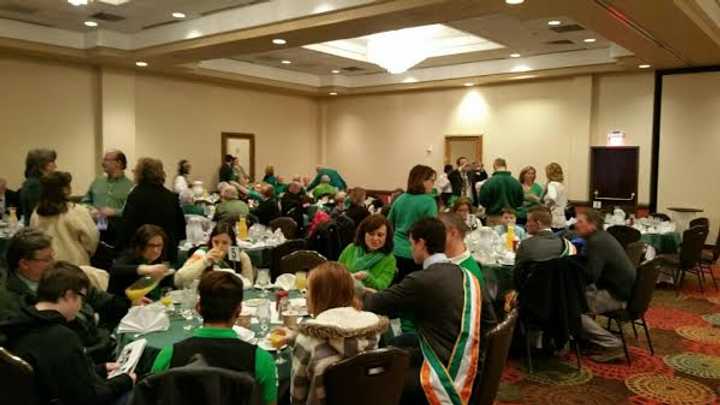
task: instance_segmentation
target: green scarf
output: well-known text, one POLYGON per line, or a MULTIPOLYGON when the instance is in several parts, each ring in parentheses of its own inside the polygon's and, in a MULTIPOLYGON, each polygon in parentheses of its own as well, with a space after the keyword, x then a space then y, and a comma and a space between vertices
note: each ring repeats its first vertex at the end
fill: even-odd
POLYGON ((351 273, 361 271, 368 271, 383 259, 386 256, 380 252, 366 253, 364 248, 353 244, 351 254, 347 259, 349 259, 346 265, 351 273))

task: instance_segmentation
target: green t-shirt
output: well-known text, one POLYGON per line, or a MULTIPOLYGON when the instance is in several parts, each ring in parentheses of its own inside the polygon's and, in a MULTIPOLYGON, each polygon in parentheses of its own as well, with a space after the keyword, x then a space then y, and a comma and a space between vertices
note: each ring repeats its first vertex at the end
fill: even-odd
MULTIPOLYGON (((266 351, 257 346, 255 356, 255 379, 261 388, 262 394, 263 402, 267 404, 277 402, 277 394, 278 384, 277 369, 271 355, 266 351)), ((198 338, 221 339, 238 339, 237 335, 232 329, 224 328, 219 328, 201 327, 194 332, 193 336, 198 338)), ((157 356, 152 366, 151 373, 158 373, 166 370, 169 368, 173 355, 173 345, 163 348, 157 356)))
POLYGON ((411 249, 409 239, 409 231, 415 223, 424 218, 432 217, 436 217, 438 213, 436 202, 430 194, 412 194, 404 193, 397 198, 392 204, 388 217, 394 229, 394 255, 405 258, 411 258, 411 249))
POLYGON ((524 193, 524 197, 523 206, 517 210, 517 218, 526 218, 528 210, 533 207, 541 205, 542 202, 543 188, 540 184, 536 183, 532 183, 534 184, 526 191, 523 186, 524 193))
POLYGON ((85 196, 82 198, 82 203, 90 205, 96 208, 101 208, 108 207, 119 211, 117 215, 120 215, 130 192, 133 187, 133 183, 124 175, 114 179, 105 176, 98 177, 94 180, 85 196))

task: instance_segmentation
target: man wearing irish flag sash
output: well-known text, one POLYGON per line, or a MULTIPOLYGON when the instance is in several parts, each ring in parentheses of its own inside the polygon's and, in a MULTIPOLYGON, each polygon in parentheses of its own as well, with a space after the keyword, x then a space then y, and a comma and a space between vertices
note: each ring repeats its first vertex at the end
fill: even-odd
POLYGON ((396 318, 400 313, 411 316, 418 333, 400 337, 404 347, 409 342, 417 342, 416 353, 422 354, 413 357, 411 367, 415 367, 404 387, 401 404, 462 405, 470 403, 478 372, 478 362, 480 355, 480 327, 482 296, 480 285, 476 277, 449 261, 445 255, 446 231, 444 224, 436 218, 427 218, 417 222, 409 232, 414 261, 423 266, 423 270, 411 273, 399 283, 385 290, 364 297, 365 310, 396 318))

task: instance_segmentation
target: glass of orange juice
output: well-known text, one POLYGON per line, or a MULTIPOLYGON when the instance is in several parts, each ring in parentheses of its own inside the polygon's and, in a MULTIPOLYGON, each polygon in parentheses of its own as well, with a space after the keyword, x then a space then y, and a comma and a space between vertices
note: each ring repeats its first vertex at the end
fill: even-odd
POLYGON ((298 290, 302 290, 306 288, 307 277, 307 273, 304 271, 299 271, 295 273, 295 286, 298 290))

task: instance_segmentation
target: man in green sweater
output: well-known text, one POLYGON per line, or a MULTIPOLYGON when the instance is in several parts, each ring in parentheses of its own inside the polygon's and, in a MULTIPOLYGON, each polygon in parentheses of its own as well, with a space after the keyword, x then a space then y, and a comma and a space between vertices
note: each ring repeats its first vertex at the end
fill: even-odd
POLYGON ((486 210, 487 217, 486 226, 495 226, 500 224, 502 210, 505 208, 511 208, 517 211, 522 207, 524 199, 524 192, 522 186, 518 180, 514 178, 508 170, 506 161, 502 158, 497 158, 494 162, 494 174, 482 187, 479 194, 479 202, 486 210))

